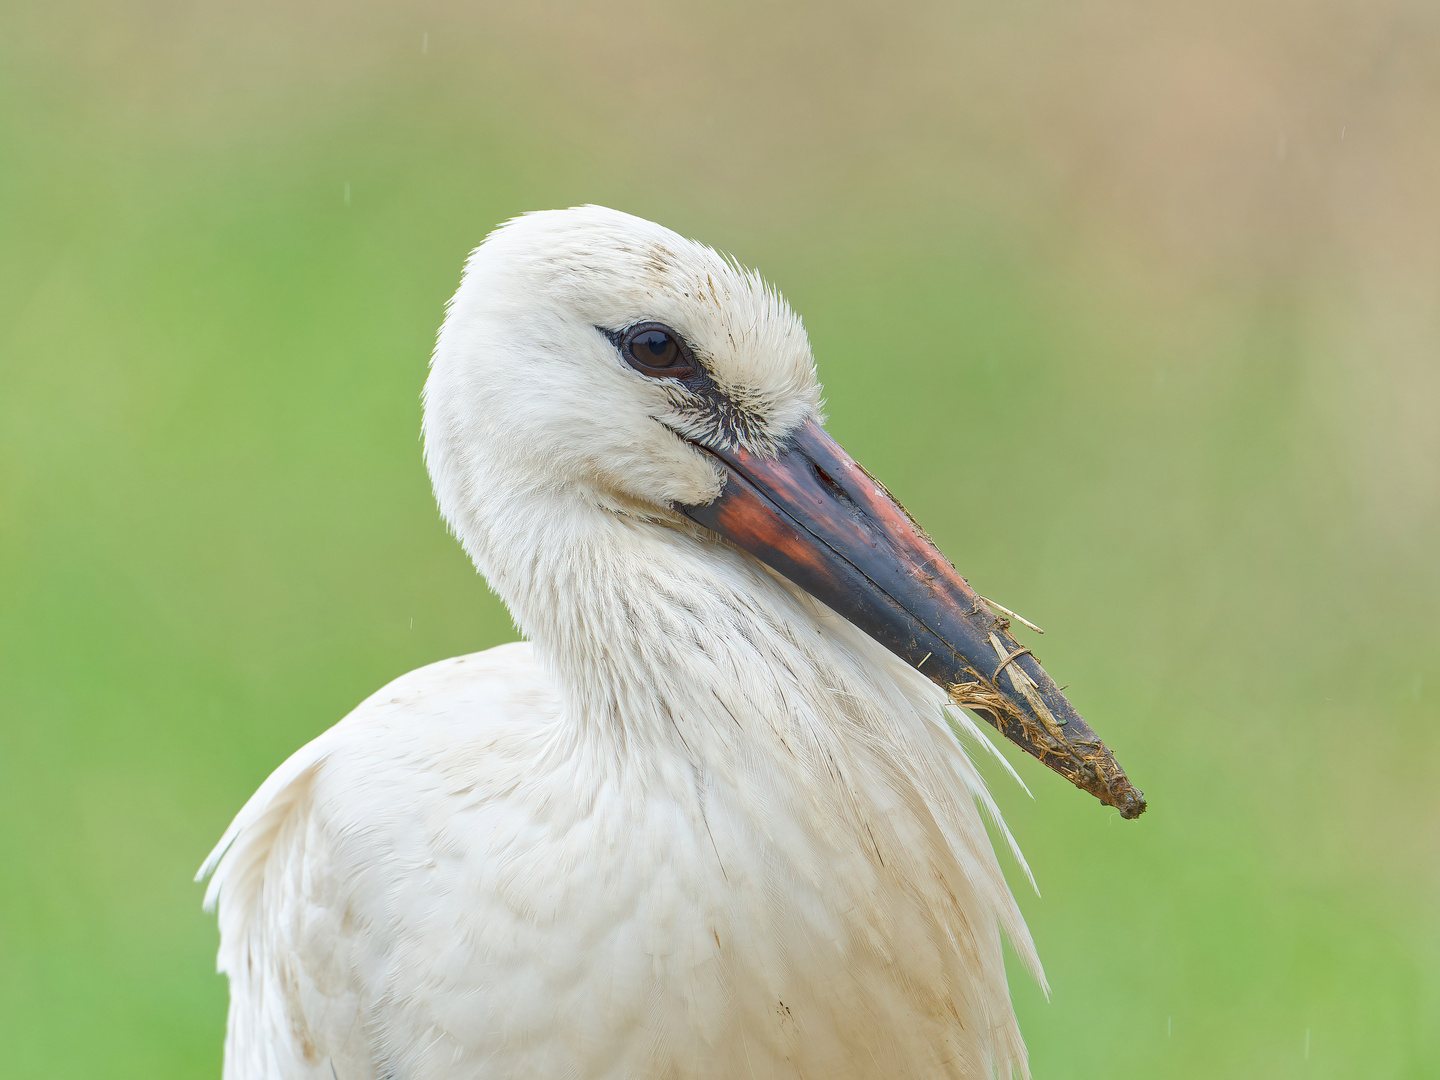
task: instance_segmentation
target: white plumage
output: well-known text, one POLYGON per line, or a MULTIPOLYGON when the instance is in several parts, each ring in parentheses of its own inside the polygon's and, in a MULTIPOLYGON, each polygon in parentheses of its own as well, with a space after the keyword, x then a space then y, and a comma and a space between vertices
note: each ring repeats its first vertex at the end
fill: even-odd
POLYGON ((760 454, 818 415, 820 391, 802 324, 762 281, 704 247, 640 219, 595 207, 528 215, 502 227, 474 252, 441 330, 425 395, 425 453, 443 515, 529 640, 430 665, 396 680, 286 762, 246 804, 202 869, 221 922, 220 968, 231 980, 226 1079, 429 1080, 436 1078, 985 1077, 1029 1072, 1004 978, 1001 929, 1042 984, 1039 962, 976 809, 1000 817, 950 725, 989 743, 932 682, 808 594, 672 508, 715 500, 725 474, 689 440, 714 437, 715 414, 667 378, 650 378, 626 363, 605 331, 650 321, 676 328, 703 358, 717 400, 740 411, 736 438, 760 454))

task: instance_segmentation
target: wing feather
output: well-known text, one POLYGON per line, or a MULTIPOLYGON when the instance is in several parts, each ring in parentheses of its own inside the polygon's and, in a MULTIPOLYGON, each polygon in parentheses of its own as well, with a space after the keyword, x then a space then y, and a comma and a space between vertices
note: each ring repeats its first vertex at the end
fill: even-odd
POLYGON ((415 844, 395 844, 407 813, 420 809, 435 773, 436 748, 465 734, 483 734, 487 715, 493 714, 497 689, 527 678, 532 667, 528 646, 514 645, 434 664, 401 677, 365 701, 346 718, 295 753, 269 777, 243 807, 199 870, 197 881, 210 876, 204 907, 217 911, 221 940, 217 965, 231 983, 223 1080, 371 1080, 383 1073, 383 1041, 370 1021, 375 1002, 385 995, 385 950, 393 937, 377 926, 415 844))

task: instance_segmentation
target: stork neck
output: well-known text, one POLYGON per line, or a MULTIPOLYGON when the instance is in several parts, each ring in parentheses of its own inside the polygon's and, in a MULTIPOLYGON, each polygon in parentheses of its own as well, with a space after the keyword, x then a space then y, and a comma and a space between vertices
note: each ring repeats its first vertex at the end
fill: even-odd
POLYGON ((534 538, 534 544, 511 549, 531 552, 528 564, 495 585, 563 689, 574 722, 592 735, 620 742, 676 742, 694 752, 718 735, 731 740, 762 716, 785 710, 787 699, 838 684, 805 597, 801 597, 748 556, 731 547, 652 522, 594 509, 584 521, 534 538))

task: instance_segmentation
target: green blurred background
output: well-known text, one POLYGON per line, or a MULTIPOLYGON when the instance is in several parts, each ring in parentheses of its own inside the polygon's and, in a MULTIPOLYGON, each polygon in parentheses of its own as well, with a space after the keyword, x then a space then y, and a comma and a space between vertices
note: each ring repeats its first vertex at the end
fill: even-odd
POLYGON ((231 816, 272 767, 390 678, 432 660, 511 639, 509 620, 439 523, 420 459, 418 397, 434 332, 466 252, 496 223, 523 210, 597 201, 646 216, 732 252, 773 279, 804 316, 826 381, 832 431, 906 502, 978 588, 1047 627, 1036 648, 1151 797, 1151 812, 1130 824, 1018 756, 1035 801, 998 776, 994 785, 1045 894, 1021 896, 1055 991, 1048 1004, 1018 969, 1012 981, 1037 1078, 1440 1076, 1440 710, 1440 7, 1391 0, 743 5, 190 2, 37 4, 10 2, 0 16, 0 1070, 7 1078, 218 1076, 226 989, 212 967, 217 935, 190 877, 231 816))

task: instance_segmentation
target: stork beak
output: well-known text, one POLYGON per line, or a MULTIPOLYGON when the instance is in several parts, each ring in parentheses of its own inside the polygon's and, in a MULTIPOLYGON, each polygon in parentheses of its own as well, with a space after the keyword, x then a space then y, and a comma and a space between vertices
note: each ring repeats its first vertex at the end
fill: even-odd
POLYGON ((728 475, 720 497, 706 505, 676 507, 685 515, 731 541, 830 607, 947 690, 953 701, 983 716, 1009 739, 1128 819, 1139 816, 1147 804, 1106 746, 1063 695, 1032 654, 1009 634, 1009 621, 995 615, 897 501, 812 420, 796 431, 779 455, 771 459, 742 450, 699 446, 722 462, 728 475))

